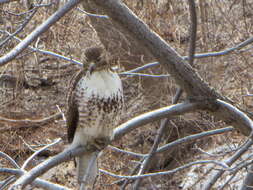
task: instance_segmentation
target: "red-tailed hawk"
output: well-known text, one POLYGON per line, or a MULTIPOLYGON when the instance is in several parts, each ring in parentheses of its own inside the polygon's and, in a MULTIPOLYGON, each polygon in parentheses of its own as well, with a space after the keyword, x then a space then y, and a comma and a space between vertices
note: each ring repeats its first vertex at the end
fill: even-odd
MULTIPOLYGON (((96 146, 104 142, 109 141, 116 123, 115 123, 118 119, 123 106, 123 93, 122 84, 118 74, 114 72, 110 69, 110 65, 106 59, 104 49, 100 47, 92 47, 85 50, 86 61, 89 66, 88 71, 82 70, 73 78, 69 91, 68 98, 67 120, 68 134, 68 139, 71 144, 71 147, 95 145, 96 146)), ((97 175, 97 156, 99 151, 95 152, 87 153, 77 158, 77 168, 78 182, 87 188, 89 186, 93 185, 97 175)))

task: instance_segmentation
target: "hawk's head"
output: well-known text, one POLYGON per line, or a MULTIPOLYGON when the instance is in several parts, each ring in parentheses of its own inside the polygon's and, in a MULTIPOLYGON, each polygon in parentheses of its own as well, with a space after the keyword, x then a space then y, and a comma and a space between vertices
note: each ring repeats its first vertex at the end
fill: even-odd
POLYGON ((104 69, 109 69, 109 64, 107 62, 105 54, 105 50, 101 47, 97 46, 93 47, 91 47, 86 49, 84 54, 85 54, 87 64, 89 65, 89 72, 91 73, 97 71, 106 70, 104 69))

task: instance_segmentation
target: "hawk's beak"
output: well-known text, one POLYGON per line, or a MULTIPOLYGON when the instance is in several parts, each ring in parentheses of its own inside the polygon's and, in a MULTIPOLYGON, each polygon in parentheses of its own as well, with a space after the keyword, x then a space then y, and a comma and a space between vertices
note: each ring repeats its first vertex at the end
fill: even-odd
POLYGON ((96 64, 93 62, 91 62, 88 70, 89 70, 90 74, 91 74, 95 71, 96 67, 96 64))

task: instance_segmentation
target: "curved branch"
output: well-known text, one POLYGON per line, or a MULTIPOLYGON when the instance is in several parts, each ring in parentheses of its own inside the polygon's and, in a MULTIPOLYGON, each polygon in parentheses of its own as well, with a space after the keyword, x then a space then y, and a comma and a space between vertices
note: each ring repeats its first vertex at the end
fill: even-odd
POLYGON ((223 171, 231 169, 226 165, 226 163, 218 161, 212 160, 201 160, 199 161, 191 162, 177 168, 167 171, 158 172, 145 174, 139 175, 130 176, 118 175, 112 173, 105 170, 100 169, 101 172, 105 174, 109 175, 113 177, 121 179, 121 178, 132 179, 138 179, 148 177, 158 176, 163 175, 170 175, 182 170, 190 167, 194 165, 205 164, 214 164, 222 167, 223 168, 222 172, 223 171))
POLYGON ((180 115, 186 113, 186 112, 190 112, 197 109, 200 109, 202 104, 200 103, 193 103, 185 102, 187 103, 182 103, 162 108, 149 112, 145 113, 130 120, 122 124, 114 130, 113 136, 113 140, 115 140, 119 139, 126 134, 136 128, 146 124, 150 122, 158 120, 167 117, 171 118, 172 117, 176 115, 180 115))

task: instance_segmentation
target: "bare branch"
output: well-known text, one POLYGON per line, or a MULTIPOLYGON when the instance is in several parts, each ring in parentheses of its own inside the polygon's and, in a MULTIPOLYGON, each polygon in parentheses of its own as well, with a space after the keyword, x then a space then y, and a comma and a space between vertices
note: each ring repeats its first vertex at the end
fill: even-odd
POLYGON ((101 15, 89 13, 79 8, 77 8, 77 10, 83 13, 88 16, 96 17, 101 18, 108 19, 110 18, 106 15, 101 15))
POLYGON ((152 173, 151 173, 140 175, 129 176, 119 175, 114 174, 105 170, 100 169, 100 173, 101 172, 107 175, 117 178, 137 179, 148 177, 158 176, 163 175, 169 175, 173 174, 182 170, 190 167, 194 165, 205 164, 214 164, 219 166, 223 168, 223 171, 229 170, 230 169, 225 163, 213 160, 203 160, 199 161, 191 162, 189 163, 174 169, 167 171, 152 173))
POLYGON ((32 120, 28 119, 18 120, 10 119, 2 117, 0 117, 0 122, 5 122, 18 124, 20 126, 10 127, 2 127, 0 128, 0 132, 2 132, 10 130, 22 128, 35 127, 47 124, 50 122, 55 121, 53 120, 59 119, 63 116, 62 115, 61 113, 57 113, 53 115, 42 119, 32 120))
MULTIPOLYGON (((90 150, 84 147, 77 147, 79 148, 72 149, 68 149, 55 156, 50 158, 44 162, 40 164, 24 175, 20 178, 18 180, 15 184, 15 187, 20 185, 24 186, 30 183, 37 177, 41 175, 53 167, 63 162, 68 161, 72 158, 80 155, 90 150)), ((173 142, 158 149, 157 152, 161 152, 173 147, 177 146, 183 143, 184 143, 204 137, 208 136, 222 133, 233 130, 233 128, 227 128, 214 130, 201 133, 196 135, 192 135, 188 137, 183 138, 173 142)), ((130 121, 130 129, 124 130, 127 132, 134 129, 133 125, 130 121)), ((120 133, 116 132, 116 136, 117 135, 123 136, 122 132, 120 133)), ((139 123, 135 122, 137 128, 139 123)), ((120 137, 115 136, 115 139, 118 139, 120 137)), ((127 124, 123 124, 127 129, 127 124)), ((93 148, 95 147, 90 147, 93 148)))
POLYGON ((141 158, 142 158, 146 155, 142 154, 133 152, 120 149, 116 147, 110 145, 108 146, 111 150, 126 154, 136 157, 141 158))
POLYGON ((59 139, 56 139, 53 143, 49 144, 35 152, 25 161, 21 168, 23 170, 24 170, 32 159, 34 159, 34 157, 35 157, 43 151, 56 144, 60 142, 61 141, 60 137, 59 139))
MULTIPOLYGON (((69 189, 65 187, 54 183, 52 183, 38 178, 36 179, 31 183, 34 185, 38 187, 40 187, 47 190, 67 190, 69 189)), ((0 168, 0 173, 8 173, 13 175, 20 176, 24 174, 25 172, 20 169, 3 168, 0 168)))
POLYGON ((244 113, 240 110, 232 105, 228 103, 218 99, 217 101, 216 99, 216 103, 219 107, 219 111, 217 111, 217 116, 221 118, 228 118, 228 123, 232 123, 234 127, 240 126, 239 130, 243 132, 244 135, 246 130, 249 133, 251 133, 253 128, 253 123, 251 119, 244 113))
POLYGON ((60 164, 58 163, 60 163, 68 161, 72 158, 80 155, 90 150, 84 147, 77 147, 79 148, 72 149, 68 149, 49 159, 40 164, 31 170, 20 177, 14 184, 10 189, 15 190, 13 189, 18 189, 22 187, 24 187, 29 184, 36 178, 44 173, 53 167, 60 164))
POLYGON ((187 142, 189 143, 191 141, 203 138, 209 136, 220 134, 231 131, 234 129, 231 127, 227 127, 225 128, 219 129, 207 131, 200 133, 184 137, 180 139, 178 139, 172 142, 161 147, 156 151, 158 152, 162 152, 172 148, 178 146, 187 142))
POLYGON ((7 3, 17 1, 19 0, 0 0, 0 4, 3 3, 7 3))
POLYGON ((146 74, 142 73, 130 73, 129 71, 127 72, 119 73, 119 75, 122 75, 135 76, 149 77, 158 78, 167 78, 171 76, 169 74, 159 75, 146 74))
MULTIPOLYGON (((155 158, 155 155, 157 151, 159 145, 162 137, 164 133, 165 127, 167 127, 167 125, 169 121, 169 119, 165 119, 161 121, 160 129, 159 127, 158 133, 155 139, 155 141, 147 157, 145 158, 140 167, 140 169, 138 173, 138 175, 144 174, 150 167, 149 165, 152 159, 155 158)), ((139 180, 136 180, 133 186, 133 190, 137 190, 141 181, 141 179, 137 179, 139 180)))
POLYGON ((10 156, 5 153, 0 151, 0 157, 2 157, 9 161, 10 161, 11 165, 16 168, 20 168, 20 167, 15 160, 10 157, 10 156))
MULTIPOLYGON (((37 13, 38 9, 39 8, 34 8, 32 11, 31 15, 29 15, 21 25, 15 32, 11 34, 5 39, 1 42, 0 43, 0 48, 14 36, 21 32, 27 25, 31 20, 36 13, 37 13)), ((40 3, 41 3, 42 0, 40 0, 39 4, 40 3)))
POLYGON ((145 113, 130 120, 125 123, 122 124, 114 130, 114 138, 112 139, 116 140, 120 138, 124 135, 130 131, 148 123, 153 121, 161 119, 161 118, 170 117, 170 118, 176 115, 182 114, 188 112, 190 112, 194 110, 202 108, 201 107, 201 103, 194 103, 184 102, 186 103, 182 103, 174 105, 173 105, 155 110, 150 112, 145 113))
MULTIPOLYGON (((235 129, 231 127, 227 127, 225 128, 218 129, 207 131, 200 133, 188 136, 178 139, 157 149, 156 153, 160 153, 179 146, 186 143, 190 143, 191 141, 198 140, 202 138, 207 138, 205 137, 221 134, 231 131, 232 131, 235 129)), ((145 161, 146 160, 144 159, 149 156, 149 154, 144 154, 139 156, 145 157, 144 158, 143 160, 145 161)), ((126 180, 125 182, 122 186, 121 189, 124 189, 127 183, 126 180)), ((133 153, 138 155, 140 153, 133 153)), ((135 169, 134 172, 136 169, 135 167, 135 169)))
POLYGON ((0 66, 2 66, 6 64, 13 59, 32 43, 32 42, 49 28, 63 16, 81 1, 82 0, 70 0, 60 9, 58 10, 44 22, 38 27, 21 42, 13 49, 8 53, 0 58, 0 66))
POLYGON ((197 29, 197 16, 196 11, 195 4, 194 0, 188 0, 189 8, 190 18, 191 22, 190 29, 190 39, 189 52, 189 56, 188 61, 190 65, 193 65, 194 63, 194 57, 196 46, 197 29))
MULTIPOLYGON (((82 65, 84 64, 74 59, 66 57, 62 55, 58 54, 54 52, 49 51, 40 49, 38 48, 36 48, 32 46, 28 46, 28 49, 30 49, 35 52, 42 53, 40 54, 48 55, 59 58, 60 59, 64 59, 62 60, 68 61, 72 63, 76 64, 80 66, 84 66, 82 65)), ((12 35, 10 33, 6 31, 0 30, 1 33, 4 33, 8 35, 12 35)), ((20 42, 22 41, 22 40, 15 36, 13 36, 14 39, 20 42)))
MULTIPOLYGON (((210 57, 226 55, 242 48, 252 43, 253 43, 253 37, 244 41, 233 47, 229 48, 228 49, 217 52, 213 52, 205 53, 195 54, 194 57, 196 59, 210 57)), ((144 70, 148 68, 152 68, 152 67, 160 65, 160 63, 158 62, 151 62, 153 63, 149 63, 137 68, 126 72, 138 72, 144 70)), ((188 60, 189 58, 189 56, 184 56, 182 57, 184 60, 188 60)))
POLYGON ((144 65, 128 71, 126 71, 120 74, 129 73, 134 73, 147 69, 161 64, 158 62, 151 62, 153 63, 149 63, 144 65))
MULTIPOLYGON (((203 58, 215 56, 219 56, 226 55, 232 52, 240 49, 252 43, 253 43, 253 37, 250 38, 240 43, 233 47, 223 50, 224 51, 213 52, 207 53, 197 54, 196 53, 194 57, 197 58, 203 58)), ((188 57, 183 57, 186 58, 188 57)))

